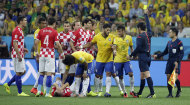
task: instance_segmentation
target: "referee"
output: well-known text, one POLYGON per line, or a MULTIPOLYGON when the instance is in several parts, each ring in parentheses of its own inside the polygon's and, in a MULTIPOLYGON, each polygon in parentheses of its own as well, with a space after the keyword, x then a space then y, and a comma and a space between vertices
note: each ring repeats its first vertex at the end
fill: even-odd
MULTIPOLYGON (((157 55, 153 55, 154 58, 159 58, 167 54, 169 54, 169 57, 167 62, 165 74, 167 75, 167 83, 168 83, 168 81, 176 65, 177 68, 176 71, 176 83, 175 81, 177 88, 177 90, 176 97, 180 97, 181 89, 180 84, 180 80, 179 82, 178 76, 180 73, 180 68, 181 64, 180 62, 182 59, 184 55, 184 51, 182 41, 177 38, 178 32, 179 31, 175 28, 171 28, 169 32, 169 37, 173 40, 168 41, 167 45, 163 53, 157 55)), ((170 84, 167 84, 168 89, 169 93, 170 94, 166 97, 169 98, 173 98, 172 91, 172 86, 170 84)))
POLYGON ((138 97, 142 97, 142 95, 141 95, 143 90, 145 86, 145 79, 147 80, 148 86, 150 90, 150 94, 145 98, 156 98, 156 97, 153 87, 153 82, 151 77, 150 76, 150 75, 149 69, 151 61, 150 51, 151 43, 152 31, 150 25, 150 24, 147 13, 148 13, 148 12, 147 8, 144 12, 145 20, 146 24, 143 22, 138 23, 137 28, 139 33, 141 33, 137 36, 136 43, 136 49, 131 53, 130 57, 132 60, 135 56, 139 55, 138 56, 139 67, 141 72, 141 76, 140 89, 138 93, 138 97), (147 27, 147 31, 146 33, 146 29, 147 27))

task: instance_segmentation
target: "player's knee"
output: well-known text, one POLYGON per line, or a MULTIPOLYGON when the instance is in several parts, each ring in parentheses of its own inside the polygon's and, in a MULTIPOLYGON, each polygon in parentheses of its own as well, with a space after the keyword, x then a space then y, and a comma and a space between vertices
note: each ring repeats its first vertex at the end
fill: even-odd
POLYGON ((106 76, 109 77, 111 77, 111 72, 106 72, 106 76))
POLYGON ((119 76, 119 79, 123 79, 123 76, 119 76))
POLYGON ((117 76, 114 72, 114 74, 112 74, 112 77, 115 78, 117 76))
POLYGON ((131 72, 129 72, 129 77, 133 77, 133 73, 131 72))

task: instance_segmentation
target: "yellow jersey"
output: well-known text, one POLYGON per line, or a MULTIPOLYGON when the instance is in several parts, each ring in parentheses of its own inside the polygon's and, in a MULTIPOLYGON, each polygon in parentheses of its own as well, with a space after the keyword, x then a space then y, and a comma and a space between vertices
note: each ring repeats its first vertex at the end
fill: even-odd
POLYGON ((98 48, 98 52, 97 54, 96 61, 99 62, 105 63, 113 61, 113 51, 111 47, 111 46, 113 43, 114 37, 116 37, 112 34, 110 34, 106 37, 108 38, 104 38, 102 35, 102 33, 98 33, 98 34, 94 36, 93 40, 91 41, 93 44, 97 44, 98 48))
MULTIPOLYGON (((85 63, 83 62, 90 63, 94 60, 94 57, 90 54, 86 52, 82 51, 77 51, 73 53, 70 55, 74 56, 75 60, 75 64, 80 63, 85 63)), ((69 70, 70 66, 68 65, 66 65, 66 70, 69 70)))
MULTIPOLYGON (((34 40, 35 40, 40 30, 39 27, 34 33, 34 40)), ((38 45, 38 52, 40 55, 41 42, 41 40, 38 45)), ((36 56, 36 53, 34 51, 34 56, 36 56)))
POLYGON ((114 43, 117 47, 116 51, 117 51, 116 55, 114 59, 114 62, 119 63, 121 63, 126 62, 131 60, 127 59, 129 46, 133 46, 132 37, 128 35, 127 34, 123 40, 123 38, 118 36, 116 38, 115 36, 114 43))

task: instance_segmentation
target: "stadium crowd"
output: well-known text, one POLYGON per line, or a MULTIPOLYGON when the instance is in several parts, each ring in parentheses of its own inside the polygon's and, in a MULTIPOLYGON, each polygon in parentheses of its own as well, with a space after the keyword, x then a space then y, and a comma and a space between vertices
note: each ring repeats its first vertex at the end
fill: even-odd
POLYGON ((148 15, 150 20, 151 26, 154 32, 154 37, 168 37, 168 32, 171 26, 178 27, 179 31, 178 37, 190 37, 188 33, 188 27, 190 27, 190 0, 0 0, 0 35, 3 36, 3 35, 10 36, 12 32, 16 25, 16 21, 19 16, 26 16, 28 24, 24 31, 25 35, 33 34, 37 28, 37 20, 41 17, 49 18, 52 17, 56 18, 58 22, 57 31, 59 32, 63 31, 63 22, 68 21, 71 23, 75 21, 81 21, 86 18, 91 18, 97 21, 97 27, 95 33, 101 32, 104 24, 109 22, 112 26, 112 33, 116 33, 116 27, 119 25, 125 25, 126 30, 128 35, 134 36, 138 35, 136 26, 138 22, 144 21, 143 13, 143 9, 144 5, 148 5, 149 13, 148 15))

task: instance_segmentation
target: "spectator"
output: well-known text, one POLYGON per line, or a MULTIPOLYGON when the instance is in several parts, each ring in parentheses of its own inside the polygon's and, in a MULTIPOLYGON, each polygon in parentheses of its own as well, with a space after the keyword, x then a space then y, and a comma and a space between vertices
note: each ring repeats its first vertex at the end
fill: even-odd
POLYGON ((156 37, 163 36, 162 34, 164 31, 164 24, 159 20, 162 20, 158 17, 157 19, 156 17, 156 23, 154 27, 153 26, 154 33, 155 38, 156 37))
POLYGON ((104 11, 104 15, 105 19, 108 23, 112 23, 110 22, 113 21, 115 18, 116 17, 112 14, 111 14, 109 9, 105 9, 104 11))
POLYGON ((179 30, 178 34, 178 38, 182 38, 186 37, 186 31, 185 33, 184 27, 182 22, 181 21, 178 25, 178 30, 179 30))
POLYGON ((115 0, 110 0, 109 4, 110 8, 114 10, 118 10, 119 8, 119 7, 118 3, 115 3, 115 0))
POLYGON ((184 15, 184 11, 181 9, 179 9, 179 4, 178 3, 174 3, 174 10, 177 12, 175 14, 179 15, 181 19, 184 15))
POLYGON ((150 4, 148 9, 150 13, 150 16, 154 18, 156 18, 156 13, 154 13, 154 6, 151 4, 150 4))
POLYGON ((4 28, 7 36, 11 36, 12 32, 14 29, 16 25, 14 21, 12 20, 10 19, 12 19, 12 15, 11 14, 7 14, 6 19, 4 21, 4 28))
POLYGON ((117 36, 117 28, 116 24, 112 24, 111 29, 111 33, 109 34, 112 34, 116 36, 117 36))
POLYGON ((4 24, 5 14, 2 8, 0 8, 0 36, 3 35, 4 35, 4 24))
MULTIPOLYGON (((164 16, 164 17, 168 17, 169 15, 169 13, 167 9, 166 10, 167 7, 165 3, 163 2, 161 3, 160 4, 159 11, 162 11, 164 16)), ((157 17, 159 13, 160 12, 158 12, 157 17)))
POLYGON ((180 16, 175 14, 176 13, 175 9, 171 9, 170 14, 171 15, 167 17, 166 15, 165 20, 166 24, 173 22, 174 24, 174 21, 177 22, 181 21, 180 16), (173 18, 174 16, 176 19, 176 20, 173 18), (174 20, 173 21, 173 19, 174 19, 174 20))
POLYGON ((172 27, 177 27, 178 25, 177 18, 178 17, 174 16, 173 15, 172 20, 170 23, 167 23, 172 27))
POLYGON ((91 11, 93 12, 89 15, 93 18, 92 19, 100 21, 98 20, 100 20, 100 16, 98 14, 98 9, 95 8, 91 11))
POLYGON ((81 15, 87 17, 88 15, 88 10, 84 8, 85 7, 81 4, 80 3, 79 8, 78 10, 83 14, 81 15))
POLYGON ((124 25, 126 21, 124 17, 123 16, 122 12, 120 11, 118 11, 116 15, 115 24, 118 25, 124 25))
POLYGON ((94 9, 95 7, 95 5, 100 5, 100 10, 103 10, 104 8, 104 4, 100 2, 102 1, 100 0, 94 0, 96 1, 92 4, 92 8, 90 9, 94 9))
POLYGON ((190 11, 187 11, 186 16, 185 15, 182 19, 182 23, 183 22, 185 27, 190 27, 190 11))
POLYGON ((133 16, 130 22, 130 27, 129 25, 130 29, 130 32, 129 32, 131 36, 136 36, 137 34, 137 30, 136 25, 137 21, 136 18, 138 17, 134 16, 133 16))
POLYGON ((138 16, 143 16, 143 12, 141 8, 139 8, 139 3, 140 2, 136 1, 134 3, 134 8, 131 9, 129 15, 129 16, 131 20, 133 16, 140 17, 138 16))
POLYGON ((2 37, 0 35, 0 58, 8 58, 9 56, 8 50, 8 46, 7 46, 6 42, 2 41, 2 37))
POLYGON ((169 35, 170 25, 167 25, 165 29, 165 32, 163 33, 163 37, 169 37, 169 35))
POLYGON ((73 8, 71 3, 68 3, 67 6, 68 7, 64 10, 68 12, 69 17, 73 17, 75 15, 75 11, 73 11, 73 8))
POLYGON ((123 2, 122 5, 121 11, 123 15, 125 18, 129 18, 129 11, 126 6, 126 2, 123 2))

